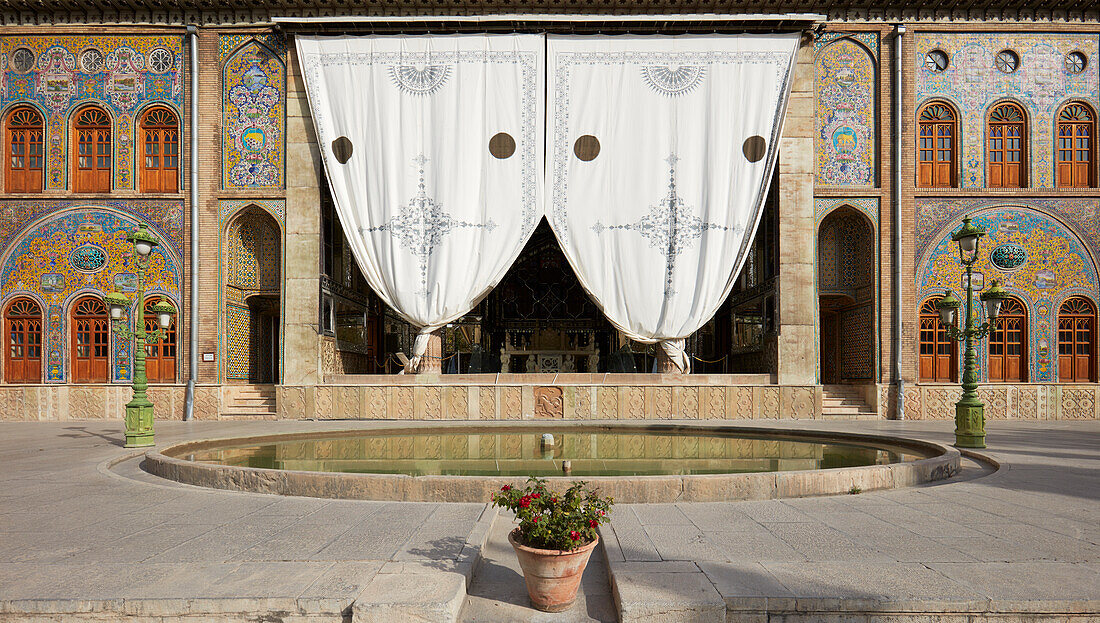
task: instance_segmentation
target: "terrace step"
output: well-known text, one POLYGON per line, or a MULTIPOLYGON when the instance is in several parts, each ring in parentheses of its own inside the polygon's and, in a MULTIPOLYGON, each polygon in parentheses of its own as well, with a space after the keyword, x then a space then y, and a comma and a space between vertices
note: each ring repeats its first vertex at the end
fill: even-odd
POLYGON ((862 391, 857 387, 845 385, 823 385, 822 408, 821 415, 823 419, 880 419, 879 414, 865 402, 862 391))

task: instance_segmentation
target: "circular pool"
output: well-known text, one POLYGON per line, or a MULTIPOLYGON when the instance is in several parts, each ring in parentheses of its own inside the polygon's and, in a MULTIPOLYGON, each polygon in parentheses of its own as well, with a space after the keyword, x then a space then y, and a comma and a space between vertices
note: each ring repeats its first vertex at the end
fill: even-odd
POLYGON ((291 495, 359 499, 482 502, 503 484, 520 484, 529 476, 588 480, 620 502, 710 501, 827 495, 905 486, 949 477, 959 470, 959 454, 956 450, 927 442, 883 436, 753 427, 652 424, 567 425, 534 423, 364 429, 193 441, 146 453, 145 470, 179 482, 219 488, 291 495))

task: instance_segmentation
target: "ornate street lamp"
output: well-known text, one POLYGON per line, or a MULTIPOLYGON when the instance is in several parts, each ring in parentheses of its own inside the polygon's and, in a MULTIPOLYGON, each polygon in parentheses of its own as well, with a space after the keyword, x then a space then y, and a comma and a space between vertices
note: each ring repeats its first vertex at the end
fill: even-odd
POLYGON ((986 308, 987 322, 975 326, 973 303, 972 267, 978 258, 979 239, 986 234, 986 230, 971 224, 971 218, 965 217, 961 228, 952 235, 952 240, 958 242, 960 261, 966 269, 965 325, 960 330, 958 310, 963 304, 948 290, 943 298, 937 302, 936 307, 949 338, 964 342, 965 349, 962 382, 963 395, 956 404, 956 439, 955 446, 963 448, 985 448, 984 405, 979 399, 977 392, 977 359, 973 341, 987 335, 994 328, 1003 300, 1009 296, 1000 286, 997 280, 993 280, 988 291, 981 293, 980 298, 986 308))
POLYGON ((132 303, 126 296, 116 291, 103 297, 109 308, 113 328, 118 339, 135 340, 133 379, 133 399, 126 405, 125 426, 125 448, 154 446, 153 415, 153 405, 146 395, 147 381, 145 368, 147 342, 160 343, 176 312, 172 304, 164 297, 151 308, 156 315, 160 328, 148 333, 145 328, 144 307, 145 279, 151 253, 160 242, 142 225, 133 231, 126 238, 133 246, 137 273, 136 312, 132 328, 125 327, 125 314, 132 303))

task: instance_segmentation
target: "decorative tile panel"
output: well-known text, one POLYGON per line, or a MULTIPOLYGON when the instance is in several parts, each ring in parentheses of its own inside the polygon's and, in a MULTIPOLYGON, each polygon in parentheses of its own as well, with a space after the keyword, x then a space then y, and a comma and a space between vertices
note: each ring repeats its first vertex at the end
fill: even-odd
MULTIPOLYGON (((1062 301, 1069 296, 1081 294, 1096 302, 1098 289, 1097 270, 1082 241, 1059 220, 1030 208, 1005 207, 970 210, 974 224, 985 228, 989 234, 980 241, 980 256, 974 268, 976 292, 985 289, 993 279, 1000 280, 1004 288, 1021 299, 1027 308, 1029 344, 1027 354, 1029 362, 1028 379, 1041 382, 1056 380, 1057 312, 1062 301), (1025 258, 1021 264, 1010 270, 999 269, 990 259, 991 253, 1000 246, 1010 244, 1023 248, 1025 258)), ((963 268, 958 260, 957 246, 949 236, 962 223, 960 218, 941 226, 937 241, 918 257, 917 281, 920 301, 950 289, 961 299, 964 295, 963 268)), ((979 378, 985 378, 987 349, 983 340, 978 348, 979 362, 979 378)))
POLYGON ((253 35, 223 35, 219 44, 222 65, 223 113, 223 188, 280 188, 284 186, 285 166, 286 93, 285 40, 278 34, 257 34, 253 35))
POLYGON ((6 108, 11 104, 25 102, 39 110, 46 118, 46 189, 66 189, 68 185, 70 147, 66 123, 74 109, 87 103, 94 103, 107 109, 111 116, 114 156, 113 189, 130 189, 135 187, 135 121, 147 103, 161 103, 174 110, 182 124, 184 69, 182 35, 146 36, 24 36, 0 37, 0 59, 10 59, 16 49, 27 49, 34 55, 35 63, 27 73, 18 72, 9 62, 0 67, 0 107, 6 108))
POLYGON ((872 186, 875 181, 875 160, 876 130, 875 63, 871 52, 878 49, 877 33, 862 33, 856 37, 846 37, 836 33, 827 33, 831 36, 823 43, 821 38, 815 44, 815 136, 816 184, 828 186, 872 186))
MULTIPOLYGON (((129 294, 136 290, 131 244, 125 238, 137 225, 139 220, 127 213, 97 206, 63 210, 30 225, 19 232, 17 241, 6 249, 0 265, 0 305, 18 295, 30 295, 46 309, 44 344, 46 367, 44 379, 48 382, 64 382, 68 363, 66 343, 68 307, 79 294, 88 293, 99 296, 115 291, 129 294), (102 254, 101 261, 85 261, 85 255, 102 254), (81 249, 95 249, 86 253, 81 249)), ((179 310, 182 267, 170 243, 154 248, 146 278, 146 295, 161 294, 169 297, 179 310)), ((132 372, 131 347, 128 341, 113 339, 112 378, 116 381, 129 381, 132 372)), ((145 222, 159 238, 166 239, 167 235, 154 224, 145 222)))
POLYGON ((1077 98, 1087 101, 1095 108, 1100 100, 1100 87, 1096 65, 1100 60, 1097 37, 1093 35, 1061 33, 950 33, 918 32, 913 35, 915 51, 914 62, 916 100, 921 104, 932 99, 945 99, 961 111, 961 186, 969 188, 985 187, 985 127, 988 109, 1000 100, 1013 100, 1023 105, 1028 115, 1029 142, 1028 159, 1032 187, 1049 188, 1054 186, 1053 156, 1055 148, 1053 133, 1055 115, 1062 105, 1077 98), (1006 74, 995 67, 994 60, 997 52, 1007 49, 1014 51, 1020 58, 1018 70, 1006 74), (1065 66, 1064 57, 1075 50, 1084 53, 1091 68, 1077 74, 1070 73, 1065 66), (936 49, 947 52, 950 65, 943 71, 933 71, 924 65, 927 53, 936 49))

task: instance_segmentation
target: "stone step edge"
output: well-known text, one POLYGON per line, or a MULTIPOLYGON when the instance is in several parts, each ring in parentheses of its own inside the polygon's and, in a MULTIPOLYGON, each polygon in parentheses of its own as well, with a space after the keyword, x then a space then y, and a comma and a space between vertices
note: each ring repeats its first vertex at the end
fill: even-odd
POLYGON ((397 621, 439 621, 443 623, 456 623, 467 596, 466 591, 498 514, 496 508, 486 504, 455 561, 409 561, 385 563, 350 604, 346 598, 307 597, 250 598, 246 597, 206 598, 30 599, 0 600, 0 622, 16 621, 59 620, 77 623, 124 620, 128 623, 162 623, 165 619, 209 623, 236 623, 243 620, 347 622, 349 613, 351 623, 391 623, 397 621))

